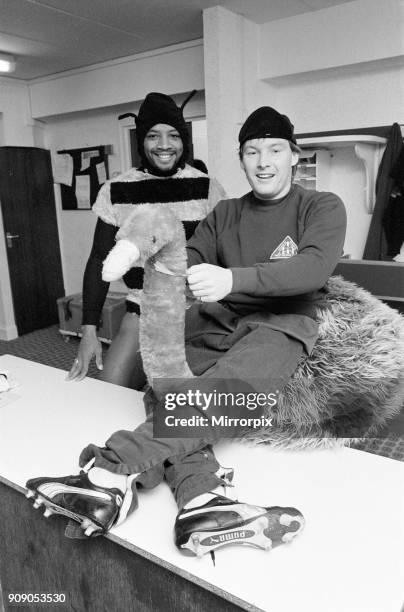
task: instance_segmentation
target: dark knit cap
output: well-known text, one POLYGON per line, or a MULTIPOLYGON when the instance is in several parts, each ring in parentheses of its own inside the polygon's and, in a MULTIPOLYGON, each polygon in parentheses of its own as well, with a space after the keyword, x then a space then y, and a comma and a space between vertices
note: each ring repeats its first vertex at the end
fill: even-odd
POLYGON ((268 106, 264 106, 257 109, 246 119, 239 133, 239 139, 240 147, 248 140, 260 138, 277 138, 284 139, 296 144, 294 133, 294 126, 286 115, 282 115, 274 109, 268 106))
POLYGON ((182 140, 184 148, 184 153, 183 157, 186 158, 188 153, 188 130, 183 116, 182 107, 178 107, 172 98, 167 95, 160 93, 153 92, 148 94, 141 105, 136 119, 136 123, 138 150, 142 160, 144 156, 143 149, 144 140, 149 130, 156 124, 164 124, 169 125, 178 130, 182 140))

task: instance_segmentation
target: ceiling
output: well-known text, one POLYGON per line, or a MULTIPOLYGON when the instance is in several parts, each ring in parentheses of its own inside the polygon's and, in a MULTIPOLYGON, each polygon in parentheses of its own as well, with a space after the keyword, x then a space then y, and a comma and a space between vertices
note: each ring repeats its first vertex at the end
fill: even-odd
POLYGON ((130 55, 173 44, 197 39, 203 37, 202 10, 219 4, 257 23, 263 23, 341 4, 351 0, 0 0, 0 52, 15 55, 18 67, 11 77, 23 79, 31 79, 130 55))

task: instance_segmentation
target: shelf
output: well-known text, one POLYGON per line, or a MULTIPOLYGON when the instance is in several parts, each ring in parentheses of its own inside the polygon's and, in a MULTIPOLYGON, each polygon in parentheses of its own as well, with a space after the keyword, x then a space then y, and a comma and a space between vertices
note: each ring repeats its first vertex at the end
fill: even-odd
POLYGON ((369 214, 373 213, 375 201, 375 186, 378 169, 384 148, 387 142, 386 138, 373 135, 361 134, 348 134, 344 135, 308 137, 299 139, 297 141, 298 146, 308 155, 307 149, 309 149, 310 156, 317 151, 325 150, 330 152, 337 148, 349 147, 354 149, 356 157, 363 162, 365 173, 364 202, 366 210, 369 214))
POLYGON ((297 143, 299 147, 304 148, 308 147, 317 149, 320 148, 332 149, 338 147, 343 147, 354 146, 361 143, 373 145, 379 147, 385 146, 387 141, 386 138, 370 135, 354 135, 329 136, 297 139, 297 143))

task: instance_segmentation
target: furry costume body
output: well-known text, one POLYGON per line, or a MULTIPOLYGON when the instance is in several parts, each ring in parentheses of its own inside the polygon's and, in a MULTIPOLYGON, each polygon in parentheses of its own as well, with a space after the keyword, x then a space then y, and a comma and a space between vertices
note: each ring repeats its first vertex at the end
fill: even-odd
MULTIPOLYGON (((99 219, 97 223, 92 250, 85 270, 83 286, 83 324, 97 325, 99 320, 109 285, 101 280, 102 263, 115 243, 116 233, 135 208, 146 204, 161 209, 169 208, 183 223, 187 237, 191 236, 196 226, 215 206, 219 200, 226 196, 220 184, 198 170, 186 164, 184 168, 179 168, 173 176, 161 177, 133 168, 105 183, 100 190, 93 208, 99 219)), ((124 277, 125 283, 131 291, 141 289, 143 282, 143 269, 135 266, 124 277)), ((134 294, 129 290, 129 299, 134 294)))
POLYGON ((373 296, 367 291, 340 277, 331 277, 325 287, 325 308, 318 309, 319 336, 310 357, 300 364, 288 385, 284 388, 272 413, 274 430, 255 431, 252 436, 255 442, 270 442, 278 445, 315 446, 321 443, 328 443, 335 438, 342 439, 375 436, 388 420, 400 412, 404 401, 404 318, 397 312, 373 296))
POLYGON ((179 220, 186 222, 198 222, 211 212, 219 200, 225 197, 225 193, 218 182, 196 169, 186 164, 184 168, 179 168, 173 176, 167 177, 159 177, 147 172, 133 168, 104 184, 93 207, 93 211, 105 222, 115 226, 121 227, 124 221, 133 210, 133 206, 144 204, 151 204, 159 208, 167 208, 173 212, 179 220))

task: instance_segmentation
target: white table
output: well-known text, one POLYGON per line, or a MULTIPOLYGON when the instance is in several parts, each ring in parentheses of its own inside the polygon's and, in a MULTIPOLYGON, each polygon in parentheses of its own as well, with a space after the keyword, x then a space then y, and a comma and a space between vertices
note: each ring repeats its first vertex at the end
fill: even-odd
MULTIPOLYGON (((404 463, 351 449, 299 451, 274 451, 267 447, 255 447, 240 443, 224 443, 216 446, 216 455, 223 466, 234 466, 239 499, 262 505, 291 505, 301 510, 307 521, 304 532, 290 544, 268 552, 248 547, 228 547, 217 551, 215 568, 208 555, 200 559, 182 556, 173 544, 173 525, 176 514, 176 505, 168 488, 164 483, 150 491, 140 491, 140 508, 108 537, 180 575, 249 609, 247 605, 273 612, 399 612, 404 600, 404 463)), ((29 477, 61 475, 78 472, 77 458, 82 448, 90 442, 102 445, 110 434, 117 429, 133 429, 143 418, 142 394, 130 390, 91 379, 78 383, 65 381, 66 372, 7 355, 0 358, 0 368, 7 368, 20 383, 13 400, 0 407, 0 476, 13 485, 23 487, 29 477)), ((59 517, 53 517, 47 521, 64 521, 59 517)))

